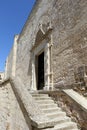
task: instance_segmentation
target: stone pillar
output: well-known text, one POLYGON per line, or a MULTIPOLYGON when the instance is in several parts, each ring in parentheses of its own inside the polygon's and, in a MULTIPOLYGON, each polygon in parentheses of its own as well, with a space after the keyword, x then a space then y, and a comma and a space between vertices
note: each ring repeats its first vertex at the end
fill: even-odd
POLYGON ((53 87, 53 68, 52 63, 53 65, 52 61, 53 63, 52 56, 52 52, 53 40, 52 34, 51 33, 51 38, 49 46, 50 58, 50 87, 49 87, 52 91, 53 87))
POLYGON ((36 90, 36 78, 35 65, 35 56, 33 52, 32 57, 32 88, 30 89, 35 90, 36 90))
POLYGON ((16 61, 17 49, 17 44, 18 36, 20 35, 16 35, 14 39, 13 52, 13 57, 12 70, 12 76, 15 76, 16 70, 16 61))
POLYGON ((44 67, 45 73, 44 71, 45 75, 45 85, 44 89, 47 90, 52 90, 53 88, 53 73, 52 60, 52 53, 53 39, 51 34, 50 38, 49 43, 46 44, 45 49, 44 63, 44 67))
POLYGON ((49 61, 50 57, 49 48, 49 43, 47 43, 45 47, 45 51, 44 60, 44 69, 45 73, 44 71, 45 77, 44 75, 45 79, 45 83, 44 90, 49 90, 49 87, 50 83, 49 85, 50 81, 50 59, 49 61))

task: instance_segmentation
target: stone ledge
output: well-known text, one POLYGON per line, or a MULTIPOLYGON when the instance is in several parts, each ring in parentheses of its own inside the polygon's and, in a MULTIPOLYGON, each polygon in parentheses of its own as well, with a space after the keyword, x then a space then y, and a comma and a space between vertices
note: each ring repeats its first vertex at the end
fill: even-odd
POLYGON ((83 110, 87 112, 87 99, 73 90, 71 89, 66 89, 68 90, 63 90, 64 94, 65 93, 70 97, 77 103, 78 103, 83 110))

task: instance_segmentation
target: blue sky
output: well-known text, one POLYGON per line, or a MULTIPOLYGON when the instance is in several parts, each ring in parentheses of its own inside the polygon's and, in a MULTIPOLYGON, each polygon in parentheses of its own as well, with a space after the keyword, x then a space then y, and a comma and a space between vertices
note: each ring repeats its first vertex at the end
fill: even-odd
POLYGON ((14 37, 15 34, 19 34, 21 31, 28 16, 31 11, 33 4, 34 6, 35 0, 0 0, 0 71, 4 71, 4 67, 6 59, 9 53, 13 43, 14 37))

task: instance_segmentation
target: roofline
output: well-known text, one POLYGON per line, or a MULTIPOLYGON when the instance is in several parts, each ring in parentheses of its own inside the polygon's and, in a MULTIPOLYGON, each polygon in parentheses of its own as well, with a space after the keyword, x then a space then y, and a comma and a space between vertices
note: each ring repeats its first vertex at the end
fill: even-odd
POLYGON ((41 1, 42 0, 36 0, 36 1, 29 15, 28 16, 28 17, 21 31, 19 35, 19 37, 17 41, 19 41, 19 40, 26 28, 29 22, 30 21, 37 10, 38 9, 37 6, 37 4, 38 6, 41 1))

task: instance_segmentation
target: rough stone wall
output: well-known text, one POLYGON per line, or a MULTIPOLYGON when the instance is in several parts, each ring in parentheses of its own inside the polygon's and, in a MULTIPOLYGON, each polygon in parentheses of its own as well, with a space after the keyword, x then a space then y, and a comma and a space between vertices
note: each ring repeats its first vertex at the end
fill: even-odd
MULTIPOLYGON (((61 0, 63 1, 57 0, 45 0, 47 1, 41 0, 37 0, 37 3, 32 12, 23 29, 18 40, 17 58, 17 62, 16 75, 20 77, 28 88, 31 86, 31 62, 32 60, 30 51, 33 44, 35 44, 35 39, 38 29, 39 23, 43 16, 46 17, 48 16, 52 24, 53 29, 52 33, 53 37, 53 60, 52 58, 53 64, 53 69, 54 79, 54 83, 58 83, 58 82, 62 81, 66 84, 71 84, 74 82, 75 82, 74 76, 74 72, 78 67, 84 65, 82 64, 87 64, 87 50, 86 52, 87 46, 87 40, 86 36, 87 34, 86 30, 87 26, 87 1, 85 0, 61 0)), ((42 21, 44 24, 45 19, 42 21)))
MULTIPOLYGON (((31 14, 23 28, 21 33, 18 39, 17 52, 17 58, 13 58, 14 54, 14 47, 13 47, 7 60, 6 74, 6 78, 13 74, 14 76, 15 74, 15 66, 16 68, 16 76, 18 76, 22 81, 28 89, 30 89, 32 80, 32 73, 32 66, 31 68, 32 56, 31 49, 32 47, 35 43, 36 35, 38 31, 39 25, 39 23, 42 19, 42 23, 46 22, 46 21, 45 17, 49 17, 50 21, 51 21, 53 30, 52 29, 53 42, 52 57, 53 75, 54 83, 58 83, 58 82, 62 81, 66 84, 71 84, 75 81, 74 77, 74 73, 77 69, 79 67, 83 65, 87 65, 87 13, 87 1, 85 0, 37 0, 37 2, 31 14), (15 59, 15 63, 14 61, 13 59, 15 59), (12 64, 17 63, 14 65, 12 64)), ((26 129, 27 130, 29 129, 27 125, 24 117, 22 113, 21 109, 11 88, 10 84, 8 84, 8 85, 0 87, 0 105, 1 103, 0 110, 0 123, 1 121, 0 129, 7 130, 22 130, 26 129)))
POLYGON ((56 1, 55 4, 56 7, 54 8, 53 12, 56 11, 56 15, 58 11, 58 13, 57 18, 55 14, 54 16, 54 20, 53 21, 56 26, 55 25, 55 29, 53 35, 54 40, 54 44, 53 49, 54 47, 53 56, 54 76, 54 80, 56 83, 62 80, 67 84, 69 84, 73 83, 74 79, 74 73, 78 67, 83 65, 86 64, 87 64, 87 44, 86 40, 87 34, 86 30, 87 26, 87 18, 86 20, 87 12, 87 1, 85 0, 84 1, 80 0, 73 0, 75 1, 70 0, 66 0, 64 1, 56 1))
POLYGON ((57 103, 59 107, 61 107, 62 110, 66 112, 67 116, 71 117, 71 120, 77 123, 77 124, 79 128, 79 129, 83 130, 87 130, 87 112, 86 111, 81 104, 80 104, 74 100, 73 101, 73 96, 72 98, 64 92, 63 91, 59 91, 55 90, 57 91, 52 92, 54 91, 49 92, 49 96, 53 98, 53 100, 57 103))
POLYGON ((17 43, 18 35, 15 35, 14 42, 13 46, 10 52, 8 57, 7 57, 5 69, 5 78, 6 78, 12 75, 13 76, 15 76, 16 64, 16 57, 17 47, 17 43))
POLYGON ((35 43, 36 33, 37 35, 38 30, 39 22, 42 16, 42 15, 46 13, 46 17, 48 15, 47 12, 52 8, 50 8, 52 4, 53 0, 48 2, 49 1, 42 1, 44 0, 40 1, 38 0, 31 14, 24 27, 19 37, 18 41, 17 56, 17 62, 16 75, 22 79, 27 88, 30 88, 31 86, 31 82, 32 68, 31 70, 32 55, 31 51, 30 51, 32 47, 35 43))
POLYGON ((7 83, 1 86, 0 87, 0 130, 25 130, 23 129, 29 130, 29 127, 28 127, 23 114, 18 102, 11 87, 10 83, 7 83))
POLYGON ((3 81, 4 77, 4 72, 0 72, 0 82, 3 81))
POLYGON ((6 63, 7 61, 7 69, 5 73, 6 73, 6 78, 10 76, 12 73, 12 69, 13 57, 13 47, 10 52, 8 57, 7 58, 6 63))

